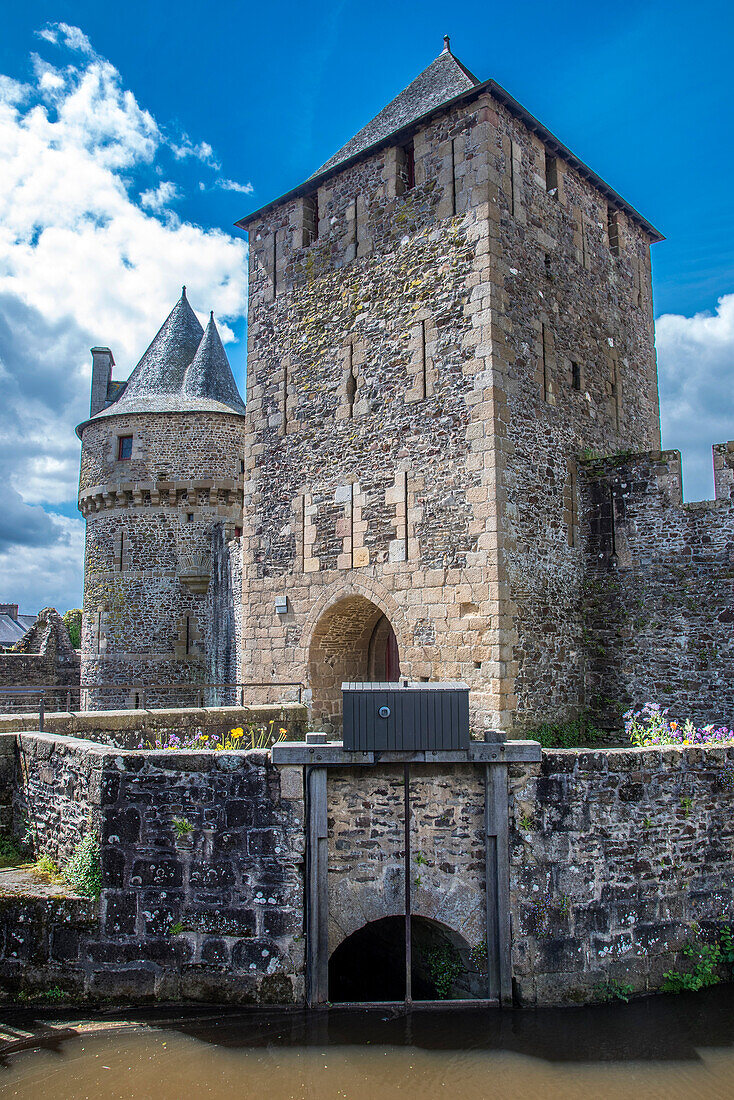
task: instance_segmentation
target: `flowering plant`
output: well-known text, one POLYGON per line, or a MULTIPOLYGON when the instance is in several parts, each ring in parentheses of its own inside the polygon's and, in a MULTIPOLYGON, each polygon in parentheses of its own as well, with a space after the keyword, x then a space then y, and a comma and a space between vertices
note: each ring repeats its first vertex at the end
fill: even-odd
POLYGON ((668 744, 675 745, 695 745, 734 740, 734 730, 724 725, 711 724, 697 728, 689 718, 683 723, 668 718, 669 708, 661 708, 659 704, 648 702, 638 711, 631 709, 624 714, 625 730, 632 744, 639 747, 668 744))
POLYGON ((198 749, 219 750, 242 750, 266 748, 283 740, 287 734, 287 728, 280 726, 276 732, 274 726, 275 720, 271 720, 269 724, 259 727, 248 725, 246 729, 239 727, 230 730, 223 738, 217 733, 207 734, 200 728, 189 734, 166 733, 156 734, 150 739, 140 741, 137 748, 169 751, 198 749))

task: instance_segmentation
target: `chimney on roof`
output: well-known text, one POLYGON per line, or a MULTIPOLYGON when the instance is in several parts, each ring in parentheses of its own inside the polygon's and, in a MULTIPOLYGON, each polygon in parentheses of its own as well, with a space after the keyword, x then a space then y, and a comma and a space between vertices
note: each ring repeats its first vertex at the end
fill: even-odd
POLYGON ((0 614, 7 614, 12 620, 17 622, 19 611, 19 604, 4 603, 0 603, 0 614))
POLYGON ((105 408, 107 401, 108 386, 111 380, 114 360, 111 350, 106 347, 92 347, 91 352, 93 357, 90 404, 90 416, 93 416, 105 408))

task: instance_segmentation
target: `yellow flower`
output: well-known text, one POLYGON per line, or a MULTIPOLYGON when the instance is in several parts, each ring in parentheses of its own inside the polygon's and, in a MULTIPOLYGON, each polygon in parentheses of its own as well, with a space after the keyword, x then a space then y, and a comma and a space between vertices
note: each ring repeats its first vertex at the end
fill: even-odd
POLYGON ((238 727, 230 731, 231 737, 237 739, 243 737, 243 729, 238 727))
POLYGON ((287 733, 287 729, 284 727, 280 727, 279 731, 282 735, 283 734, 287 733))

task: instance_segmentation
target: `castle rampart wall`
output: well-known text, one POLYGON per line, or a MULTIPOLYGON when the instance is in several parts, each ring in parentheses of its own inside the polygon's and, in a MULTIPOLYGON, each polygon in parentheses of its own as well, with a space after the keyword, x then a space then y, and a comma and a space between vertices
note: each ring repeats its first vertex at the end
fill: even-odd
POLYGON ((732 495, 734 443, 715 446, 717 500, 683 504, 679 451, 656 452, 589 461, 583 468, 583 503, 588 532, 586 577, 584 583, 583 617, 589 703, 612 723, 619 724, 619 707, 639 706, 648 700, 670 708, 671 716, 683 721, 689 717, 697 723, 734 724, 734 499, 732 495))

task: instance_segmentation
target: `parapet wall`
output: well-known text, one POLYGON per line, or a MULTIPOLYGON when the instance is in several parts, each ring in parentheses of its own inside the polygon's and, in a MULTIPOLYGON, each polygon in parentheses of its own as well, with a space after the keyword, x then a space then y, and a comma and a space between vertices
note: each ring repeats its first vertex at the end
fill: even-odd
MULTIPOLYGON (((142 741, 154 748, 156 740, 172 734, 187 736, 199 730, 208 735, 224 736, 233 728, 254 729, 256 733, 271 730, 277 735, 280 729, 286 729, 286 740, 295 739, 304 732, 307 720, 306 706, 288 703, 280 705, 265 705, 256 707, 173 708, 169 709, 71 712, 49 712, 44 717, 44 730, 49 733, 86 740, 128 749, 137 748, 142 741)), ((29 714, 0 714, 0 734, 14 733, 29 729, 29 714)))
POLYGON ((510 779, 511 901, 513 924, 513 972, 518 1000, 525 1005, 582 1003, 599 998, 612 980, 632 987, 635 993, 659 991, 666 970, 690 968, 680 951, 699 932, 710 941, 734 918, 734 744, 720 746, 587 751, 566 750, 544 751, 541 765, 512 766, 510 779))
POLYGON ((620 709, 652 700, 670 708, 676 718, 734 726, 734 442, 714 446, 716 500, 683 504, 679 451, 618 456, 584 463, 580 480, 581 504, 588 521, 587 564, 582 594, 587 704, 618 726, 620 709))

